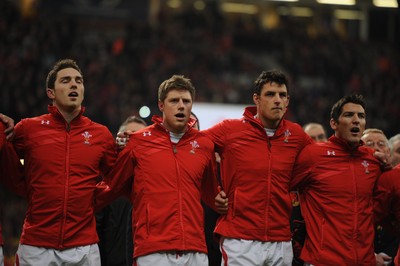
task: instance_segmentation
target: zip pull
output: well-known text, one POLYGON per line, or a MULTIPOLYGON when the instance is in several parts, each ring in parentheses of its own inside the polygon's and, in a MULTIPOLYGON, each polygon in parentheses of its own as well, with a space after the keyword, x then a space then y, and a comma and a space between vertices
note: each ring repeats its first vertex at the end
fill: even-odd
POLYGON ((177 152, 176 145, 173 145, 173 151, 175 155, 177 152))

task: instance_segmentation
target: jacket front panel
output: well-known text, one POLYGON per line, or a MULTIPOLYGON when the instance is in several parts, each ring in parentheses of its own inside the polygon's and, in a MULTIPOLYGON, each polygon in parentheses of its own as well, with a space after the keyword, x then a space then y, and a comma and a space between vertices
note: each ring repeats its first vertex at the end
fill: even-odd
MULTIPOLYGON (((375 189, 374 196, 374 207, 375 223, 378 224, 390 225, 395 224, 394 228, 387 228, 386 229, 384 225, 384 229, 389 235, 393 230, 398 239, 400 236, 400 165, 397 165, 396 167, 389 171, 384 172, 379 178, 375 189)), ((400 265, 400 251, 395 258, 397 265, 400 265)))
POLYGON ((224 190, 227 194, 229 201, 229 207, 227 215, 222 216, 217 224, 215 232, 226 237, 263 241, 290 241, 289 217, 291 209, 291 202, 289 194, 289 182, 291 178, 293 165, 296 157, 300 150, 312 140, 305 134, 299 125, 283 120, 281 122, 273 137, 268 137, 262 125, 254 116, 256 112, 255 108, 247 108, 243 119, 226 120, 204 132, 213 140, 221 157, 221 177, 224 190))
POLYGON ((156 123, 133 134, 127 146, 119 155, 115 169, 110 177, 111 190, 120 190, 123 184, 128 184, 133 172, 133 182, 131 198, 133 204, 132 223, 133 221, 134 253, 135 257, 157 252, 171 250, 207 252, 203 230, 204 226, 203 208, 201 204, 202 190, 206 182, 214 183, 214 188, 209 187, 204 193, 209 193, 214 198, 217 192, 214 149, 214 145, 205 135, 190 127, 177 144, 171 143, 169 133, 160 123, 160 119, 155 119, 156 123), (126 171, 128 164, 130 169, 126 171))
POLYGON ((304 261, 316 265, 375 265, 375 259, 373 245, 374 232, 373 219, 373 203, 372 194, 377 179, 380 174, 380 163, 373 157, 371 149, 363 147, 353 150, 342 140, 332 136, 327 143, 320 143, 307 146, 300 154, 296 163, 292 186, 299 189, 302 214, 305 220, 307 231, 307 235, 301 256, 304 261))
POLYGON ((24 175, 26 179, 26 184, 28 199, 28 207, 21 237, 21 243, 31 245, 59 249, 96 243, 98 240, 93 210, 94 193, 99 177, 104 175, 110 170, 116 159, 116 152, 113 137, 106 127, 96 123, 81 115, 76 118, 68 125, 57 110, 51 105, 48 110, 52 113, 33 118, 24 119, 16 125, 14 146, 20 157, 24 159, 24 175))

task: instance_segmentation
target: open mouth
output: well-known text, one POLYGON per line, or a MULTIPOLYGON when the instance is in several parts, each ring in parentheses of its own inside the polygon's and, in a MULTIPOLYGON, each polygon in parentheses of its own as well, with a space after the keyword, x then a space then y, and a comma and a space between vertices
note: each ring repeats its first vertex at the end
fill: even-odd
POLYGON ((72 92, 67 95, 70 97, 78 97, 78 93, 76 92, 72 92))
POLYGON ((179 113, 175 115, 177 118, 184 118, 185 116, 183 113, 179 113))
POLYGON ((353 133, 359 133, 360 131, 361 130, 357 127, 353 127, 353 129, 352 127, 350 131, 353 133))

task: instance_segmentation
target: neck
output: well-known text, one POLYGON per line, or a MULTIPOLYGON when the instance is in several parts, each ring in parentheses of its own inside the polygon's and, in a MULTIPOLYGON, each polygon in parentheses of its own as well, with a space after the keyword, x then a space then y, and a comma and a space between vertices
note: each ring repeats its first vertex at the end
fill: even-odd
POLYGON ((186 127, 180 130, 179 129, 175 129, 170 127, 166 124, 163 122, 162 124, 165 128, 166 129, 170 132, 174 134, 181 134, 185 132, 186 132, 187 128, 186 127))
POLYGON ((274 121, 265 119, 261 119, 261 116, 257 115, 256 114, 256 118, 261 121, 262 124, 264 128, 272 129, 276 129, 278 127, 279 123, 279 121, 274 121))
POLYGON ((352 142, 348 142, 349 146, 354 150, 358 148, 359 144, 359 143, 352 142))
POLYGON ((71 111, 65 110, 62 109, 57 106, 57 108, 61 114, 68 124, 76 117, 78 116, 81 110, 81 107, 75 109, 71 111))

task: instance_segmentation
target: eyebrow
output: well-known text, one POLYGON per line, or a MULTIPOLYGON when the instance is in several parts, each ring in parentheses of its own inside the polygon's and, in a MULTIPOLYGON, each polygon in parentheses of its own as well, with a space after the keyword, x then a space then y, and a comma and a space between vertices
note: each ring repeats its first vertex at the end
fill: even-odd
POLYGON ((355 115, 353 114, 361 115, 365 115, 366 113, 365 112, 361 112, 349 111, 345 111, 341 114, 345 115, 343 114, 352 114, 355 115))

